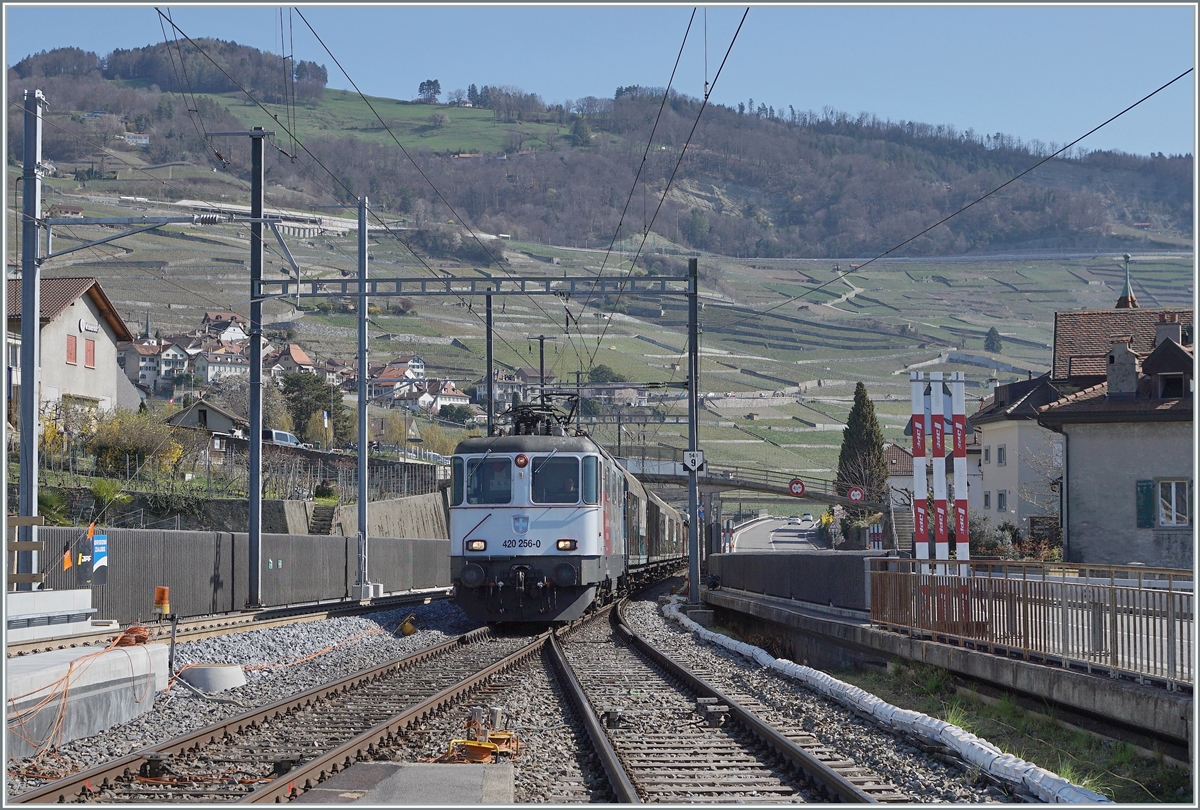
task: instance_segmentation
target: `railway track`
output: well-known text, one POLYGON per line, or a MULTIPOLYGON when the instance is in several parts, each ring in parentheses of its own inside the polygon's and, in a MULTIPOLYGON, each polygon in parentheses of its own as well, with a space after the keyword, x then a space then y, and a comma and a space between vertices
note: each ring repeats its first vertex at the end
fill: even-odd
MULTIPOLYGON (((746 695, 723 693, 711 685, 711 673, 685 669, 631 632, 616 609, 610 608, 551 633, 513 637, 482 628, 439 645, 229 719, 11 798, 10 802, 159 803, 172 802, 245 803, 289 801, 357 762, 424 758, 415 752, 418 737, 441 749, 460 726, 447 708, 469 698, 471 705, 501 705, 534 683, 542 706, 527 720, 544 725, 576 725, 574 763, 564 761, 562 748, 539 753, 569 784, 553 790, 553 802, 603 801, 692 803, 909 802, 913 797, 798 728, 775 728, 767 721, 765 707, 746 695), (550 695, 550 679, 557 679, 570 710, 550 695), (596 759, 579 745, 590 739, 596 759)), ((531 768, 538 757, 522 745, 522 763, 531 768)), ((516 703, 518 718, 530 701, 516 703)))
MULTIPOLYGON (((178 621, 175 638, 179 642, 195 641, 239 631, 264 629, 343 616, 354 615, 427 603, 435 599, 448 598, 450 591, 447 587, 380 599, 365 603, 356 600, 243 612, 178 621)), ((60 649, 94 646, 106 646, 121 634, 121 630, 109 629, 92 633, 6 644, 6 657, 21 656, 60 649)), ((169 640, 172 632, 170 623, 160 621, 144 625, 149 632, 149 643, 169 640)))
POLYGON ((399 660, 330 683, 14 797, 12 803, 53 802, 254 802, 283 800, 356 761, 374 757, 376 746, 388 745, 408 723, 470 692, 492 676, 538 653, 545 636, 506 638, 481 629, 399 660))
POLYGON ((614 611, 611 628, 598 621, 574 630, 562 644, 550 640, 556 667, 588 723, 588 730, 619 802, 733 802, 780 803, 839 801, 858 803, 905 802, 911 799, 888 782, 823 746, 803 730, 777 730, 759 717, 757 702, 743 696, 723 694, 703 681, 703 672, 689 671, 635 636, 614 611))

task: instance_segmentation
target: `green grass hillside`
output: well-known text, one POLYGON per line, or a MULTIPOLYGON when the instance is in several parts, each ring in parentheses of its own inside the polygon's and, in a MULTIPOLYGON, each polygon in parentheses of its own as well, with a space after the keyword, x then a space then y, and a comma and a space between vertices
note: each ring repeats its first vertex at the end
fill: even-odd
MULTIPOLYGON (((504 123, 491 110, 414 103, 379 97, 367 97, 370 106, 355 92, 327 90, 319 104, 301 107, 297 112, 295 132, 303 143, 315 138, 352 136, 368 142, 394 146, 393 133, 408 150, 455 154, 502 151, 513 146, 515 134, 520 133, 521 148, 535 150, 557 143, 570 132, 570 127, 528 122, 504 123), (448 118, 444 124, 431 120, 441 116, 448 118)), ((277 122, 287 122, 288 109, 282 104, 263 104, 270 114, 238 92, 225 94, 207 94, 208 98, 224 107, 248 127, 259 126, 278 130, 280 143, 286 145, 286 135, 277 122)))

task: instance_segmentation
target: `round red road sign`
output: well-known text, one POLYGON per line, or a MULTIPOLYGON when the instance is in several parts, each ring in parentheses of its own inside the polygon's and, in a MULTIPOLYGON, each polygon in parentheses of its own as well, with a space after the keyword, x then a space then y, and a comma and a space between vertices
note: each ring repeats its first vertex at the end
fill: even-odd
POLYGON ((805 491, 804 483, 799 479, 793 479, 789 484, 789 490, 792 495, 796 497, 799 497, 803 495, 805 491))
POLYGON ((856 503, 864 501, 865 497, 865 493, 863 489, 859 487, 851 487, 848 491, 848 497, 850 501, 856 503))

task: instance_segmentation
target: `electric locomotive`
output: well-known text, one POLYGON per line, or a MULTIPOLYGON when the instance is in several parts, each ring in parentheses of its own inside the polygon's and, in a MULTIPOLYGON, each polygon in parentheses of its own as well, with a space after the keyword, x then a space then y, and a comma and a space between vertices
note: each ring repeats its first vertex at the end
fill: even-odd
POLYGON ((572 620, 620 595, 648 575, 679 564, 686 556, 686 541, 680 514, 643 486, 587 435, 568 435, 569 415, 565 419, 548 407, 520 406, 512 412, 513 424, 510 434, 468 439, 458 445, 453 456, 449 503, 452 577, 456 602, 473 620, 491 622, 544 622, 572 620))

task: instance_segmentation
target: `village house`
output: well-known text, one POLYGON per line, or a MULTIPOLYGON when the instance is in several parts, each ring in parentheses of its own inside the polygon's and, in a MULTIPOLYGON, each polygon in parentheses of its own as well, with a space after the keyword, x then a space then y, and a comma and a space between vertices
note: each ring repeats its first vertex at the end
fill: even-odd
MULTIPOLYGON (((1066 560, 1102 564, 1135 564, 1189 569, 1193 566, 1194 484, 1193 430, 1194 414, 1193 344, 1180 312, 1167 310, 1129 310, 1157 318, 1155 329, 1111 335, 1108 354, 1097 364, 1072 364, 1077 370, 1105 369, 1104 380, 1038 408, 1038 423, 1064 436, 1061 513, 1066 560)), ((1096 317, 1080 319, 1079 324, 1093 333, 1131 325, 1141 326, 1144 319, 1096 317)), ((1085 347, 1089 359, 1094 355, 1094 339, 1085 347)))
POLYGON ((979 466, 982 476, 982 509, 995 527, 1005 520, 1016 524, 1026 533, 1043 529, 1039 521, 1046 519, 1057 525, 1059 502, 1057 483, 1062 463, 1062 437, 1038 424, 1038 409, 1058 398, 1060 394, 1047 375, 998 386, 992 395, 970 419, 982 450, 979 466))
POLYGON ((229 438, 245 439, 248 434, 248 421, 207 401, 202 399, 166 419, 171 426, 206 432, 210 436, 205 455, 211 460, 223 459, 229 448, 229 438))
POLYGON ((269 354, 264 354, 263 366, 264 370, 271 369, 272 376, 280 376, 285 373, 303 372, 317 373, 314 363, 298 344, 288 344, 287 346, 269 354))
POLYGON ((250 373, 250 362, 248 358, 239 354, 205 352, 196 356, 192 361, 195 376, 205 385, 224 377, 250 373))
MULTIPOLYGON (((136 408, 141 400, 117 362, 117 343, 132 340, 133 336, 96 279, 87 278, 42 278, 40 284, 40 395, 43 411, 51 413, 60 406, 108 412, 116 407, 136 408)), ((9 413, 19 413, 21 379, 19 362, 12 364, 13 354, 18 358, 21 339, 22 305, 21 280, 9 278, 8 285, 7 340, 10 356, 9 413)))
POLYGON ((469 406, 469 397, 459 392, 452 380, 439 381, 431 379, 428 383, 425 391, 418 400, 420 407, 437 415, 444 406, 469 406))

